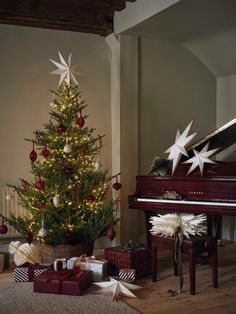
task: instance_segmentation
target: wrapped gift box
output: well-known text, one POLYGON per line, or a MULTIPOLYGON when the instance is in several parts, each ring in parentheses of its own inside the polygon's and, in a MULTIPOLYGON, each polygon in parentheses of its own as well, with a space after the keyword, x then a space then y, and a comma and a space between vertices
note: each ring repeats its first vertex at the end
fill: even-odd
POLYGON ((136 278, 141 277, 150 273, 150 260, 148 252, 146 248, 142 247, 129 248, 125 248, 121 246, 113 247, 105 249, 105 259, 109 261, 108 268, 108 275, 114 275, 118 276, 120 269, 135 269, 136 273, 136 278))
POLYGON ((34 277, 39 275, 49 269, 49 266, 47 265, 35 265, 28 263, 26 263, 21 266, 16 267, 14 271, 13 278, 15 282, 29 282, 33 281, 34 277))
POLYGON ((74 270, 69 270, 63 269, 62 271, 46 270, 45 272, 34 278, 33 282, 34 288, 34 292, 47 293, 57 294, 70 295, 81 295, 91 285, 92 279, 92 271, 83 271, 76 268, 72 269, 74 270))
POLYGON ((9 253, 7 252, 0 252, 0 273, 4 271, 2 270, 8 269, 9 267, 9 253))
POLYGON ((131 282, 135 280, 135 273, 136 273, 135 269, 121 269, 120 268, 119 273, 118 279, 122 281, 131 282))
POLYGON ((99 260, 91 258, 85 258, 88 259, 84 262, 80 262, 79 264, 79 268, 82 270, 91 270, 93 273, 93 281, 101 281, 107 277, 108 267, 108 261, 104 260, 99 260))

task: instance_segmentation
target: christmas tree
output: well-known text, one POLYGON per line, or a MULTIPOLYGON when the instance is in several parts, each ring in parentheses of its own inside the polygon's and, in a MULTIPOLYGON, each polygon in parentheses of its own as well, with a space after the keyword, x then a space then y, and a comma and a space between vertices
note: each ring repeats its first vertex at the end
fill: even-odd
MULTIPOLYGON (((33 148, 29 156, 31 162, 32 172, 34 178, 32 182, 21 179, 21 186, 12 186, 18 194, 20 205, 28 210, 28 217, 17 217, 5 218, 13 227, 26 237, 28 242, 37 239, 47 244, 57 245, 65 243, 69 244, 89 242, 94 241, 108 230, 111 238, 115 235, 112 225, 117 221, 114 211, 114 202, 106 203, 106 195, 110 180, 114 177, 108 177, 108 170, 101 170, 101 164, 97 156, 100 152, 102 147, 102 136, 94 136, 95 129, 86 127, 86 120, 87 116, 83 114, 87 105, 82 99, 78 84, 75 77, 75 71, 71 63, 71 54, 67 63, 59 52, 60 63, 50 60, 59 68, 52 73, 61 75, 57 93, 52 90, 53 98, 51 104, 50 121, 44 125, 44 131, 35 131, 34 139, 25 139, 32 142, 33 148), (38 155, 44 156, 40 161, 38 155)), ((117 182, 112 185, 117 190, 122 186, 117 182)))

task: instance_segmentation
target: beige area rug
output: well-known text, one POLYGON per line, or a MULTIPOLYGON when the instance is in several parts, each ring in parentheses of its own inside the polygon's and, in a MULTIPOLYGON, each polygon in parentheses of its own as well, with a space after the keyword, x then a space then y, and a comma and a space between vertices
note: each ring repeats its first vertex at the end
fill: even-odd
POLYGON ((120 300, 113 302, 111 295, 107 295, 97 294, 98 289, 93 285, 81 296, 72 296, 36 293, 33 292, 33 283, 11 283, 11 284, 0 286, 0 314, 40 314, 44 313, 51 314, 74 314, 78 313, 81 314, 85 313, 100 314, 137 314, 138 312, 134 310, 120 300))

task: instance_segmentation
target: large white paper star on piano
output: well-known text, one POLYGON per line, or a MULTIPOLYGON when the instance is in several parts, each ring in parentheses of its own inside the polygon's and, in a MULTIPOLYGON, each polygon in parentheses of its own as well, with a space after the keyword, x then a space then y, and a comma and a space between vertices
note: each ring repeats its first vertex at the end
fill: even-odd
POLYGON ((112 293, 112 299, 115 300, 121 294, 125 296, 130 297, 136 298, 136 296, 131 292, 128 290, 134 290, 142 288, 142 287, 137 285, 131 284, 124 282, 118 281, 111 277, 109 277, 110 279, 110 281, 102 282, 95 282, 94 284, 102 288, 101 292, 108 293, 112 293))
POLYGON ((186 151, 185 146, 189 144, 195 136, 197 134, 196 132, 188 136, 188 134, 192 125, 193 121, 192 120, 181 135, 179 129, 177 129, 176 137, 175 142, 172 146, 165 151, 165 153, 169 153, 168 159, 171 160, 172 160, 172 175, 174 173, 182 155, 188 156, 187 152, 186 151))
POLYGON ((205 162, 206 163, 216 163, 209 158, 209 157, 213 155, 219 148, 213 149, 208 151, 209 143, 209 141, 202 149, 199 153, 197 150, 193 149, 195 156, 188 160, 183 163, 192 163, 192 165, 189 170, 187 174, 187 175, 193 171, 196 167, 199 167, 201 175, 203 174, 203 170, 205 162))
POLYGON ((58 52, 59 54, 60 61, 61 63, 55 61, 51 59, 49 60, 52 61, 58 68, 58 69, 51 72, 53 74, 61 75, 60 76, 59 85, 60 87, 61 83, 65 80, 69 86, 70 82, 70 78, 76 84, 78 85, 78 83, 75 77, 76 74, 79 74, 75 70, 76 65, 71 66, 71 52, 68 58, 68 62, 65 61, 60 52, 58 52))

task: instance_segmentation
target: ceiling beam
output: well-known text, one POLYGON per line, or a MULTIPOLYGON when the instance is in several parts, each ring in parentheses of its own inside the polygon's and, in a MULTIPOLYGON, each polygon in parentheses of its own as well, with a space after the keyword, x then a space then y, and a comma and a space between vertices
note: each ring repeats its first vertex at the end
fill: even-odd
MULTIPOLYGON (((113 32, 113 19, 115 11, 119 11, 124 9, 126 4, 126 0, 1 0, 0 11, 0 23, 7 24, 36 27, 55 29, 71 31, 86 32, 98 34, 105 36, 113 32)), ((134 2, 136 0, 129 0, 130 2, 134 2)))

